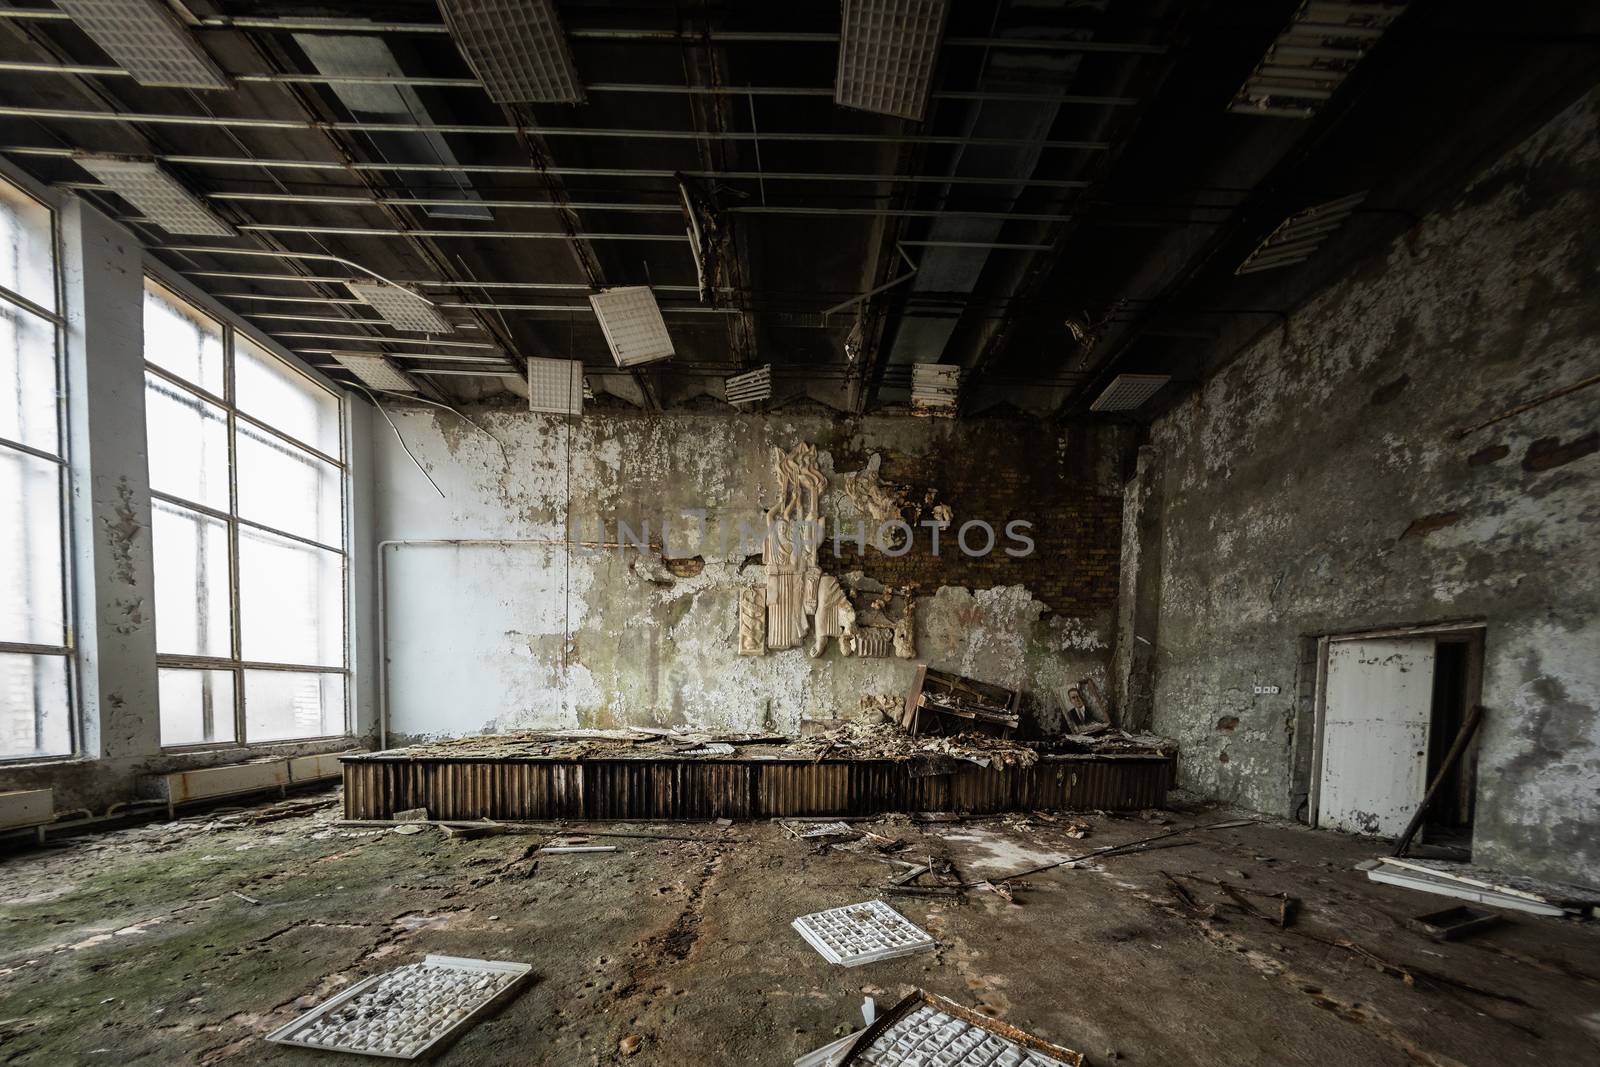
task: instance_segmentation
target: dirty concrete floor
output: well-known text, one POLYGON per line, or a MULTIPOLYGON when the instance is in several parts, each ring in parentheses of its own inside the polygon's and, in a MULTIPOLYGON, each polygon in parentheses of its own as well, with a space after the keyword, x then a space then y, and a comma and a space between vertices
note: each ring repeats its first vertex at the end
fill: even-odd
MULTIPOLYGON (((78 838, 0 858, 0 1064, 305 1064, 334 1062, 334 1055, 267 1045, 262 1035, 356 979, 433 953, 529 961, 535 981, 438 1057, 446 1065, 785 1064, 857 1026, 864 994, 886 1006, 919 984, 1087 1054, 1090 1064, 1535 1064, 1600 1062, 1600 928, 1525 915, 1469 941, 1439 945, 1407 930, 1404 919, 1451 902, 1370 882, 1351 865, 1374 853, 1373 843, 1276 822, 1170 838, 1189 843, 1026 877, 1008 900, 981 888, 961 899, 885 897, 938 938, 938 951, 849 969, 829 965, 788 926, 795 915, 879 896, 894 870, 880 855, 825 849, 790 838, 775 824, 589 826, 697 836, 704 842, 604 839, 617 853, 523 858, 539 835, 448 841, 438 829, 411 836, 338 825, 334 793, 322 808, 249 826, 214 813, 78 838), (1300 897, 1300 918, 1286 930, 1246 913, 1205 880, 1184 880, 1197 907, 1180 902, 1162 871, 1300 897), (630 1034, 640 1038, 631 1057, 618 1050, 630 1034)), ((1171 829, 1228 819, 1230 812, 1195 808, 1150 817, 1089 815, 1085 840, 1068 838, 1057 821, 1015 826, 1000 818, 920 825, 898 817, 861 825, 906 842, 904 858, 947 857, 969 881, 1171 829)))

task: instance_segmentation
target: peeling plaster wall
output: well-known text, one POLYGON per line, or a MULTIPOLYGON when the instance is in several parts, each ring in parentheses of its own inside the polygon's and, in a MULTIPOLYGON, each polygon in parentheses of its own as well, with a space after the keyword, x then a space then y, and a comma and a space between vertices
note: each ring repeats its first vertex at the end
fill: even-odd
MULTIPOLYGON (((573 423, 520 410, 478 408, 467 412, 474 424, 439 409, 385 401, 401 435, 445 493, 441 499, 399 447, 388 425, 375 418, 378 539, 503 539, 517 544, 391 545, 385 549, 390 742, 527 728, 674 725, 746 731, 796 731, 802 718, 852 717, 867 694, 904 694, 918 660, 842 658, 834 641, 817 661, 798 648, 744 658, 736 653, 738 590, 764 583, 764 569, 739 542, 740 522, 759 532, 776 488, 769 453, 805 441, 819 444, 819 467, 829 480, 824 515, 853 524, 857 516, 842 490, 844 474, 861 469, 874 451, 900 464, 940 480, 978 482, 999 456, 1034 458, 1028 498, 942 496, 955 510, 955 524, 981 517, 1000 530, 1014 514, 1041 513, 1041 491, 1094 499, 1114 520, 1072 534, 1086 559, 1112 572, 1091 594, 1059 592, 1074 560, 1061 551, 976 572, 963 557, 918 557, 915 594, 919 661, 1031 692, 1043 728, 1057 725, 1066 687, 1089 675, 1105 687, 1119 541, 1121 432, 1055 429, 1029 420, 947 420, 715 414, 588 414, 573 423), (572 540, 617 539, 619 518, 635 530, 648 518, 654 540, 662 514, 674 520, 671 556, 703 558, 699 571, 680 578, 632 549, 586 553, 563 546, 570 498, 572 540), (1053 575, 1049 605, 1029 587, 1033 576, 1053 575), (697 508, 706 511, 703 535, 690 517, 697 508)), ((848 580, 888 563, 874 552, 834 562, 825 545, 823 568, 848 580)), ((952 527, 941 550, 954 550, 952 527)))
POLYGON ((1600 96, 1590 93, 1475 180, 1462 197, 1298 310, 1285 330, 1266 335, 1152 428, 1161 464, 1161 573, 1154 725, 1181 740, 1183 784, 1259 810, 1291 815, 1301 806, 1292 786, 1303 636, 1451 619, 1487 620, 1475 860, 1534 873, 1600 881, 1600 507, 1600 387, 1583 389, 1462 436, 1459 431, 1600 371, 1600 304, 1593 298, 1600 261, 1600 96), (1253 696, 1253 683, 1280 685, 1278 696, 1253 696))

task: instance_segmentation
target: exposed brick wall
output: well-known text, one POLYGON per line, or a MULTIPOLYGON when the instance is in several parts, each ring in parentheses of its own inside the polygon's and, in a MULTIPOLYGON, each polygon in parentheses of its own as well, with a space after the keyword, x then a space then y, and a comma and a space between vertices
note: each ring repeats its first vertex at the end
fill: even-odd
MULTIPOLYGON (((882 480, 910 487, 909 498, 919 502, 926 487, 938 489, 936 501, 952 507, 952 525, 940 535, 940 554, 931 552, 931 530, 920 528, 909 552, 894 558, 870 546, 863 557, 853 541, 841 540, 837 554, 831 539, 819 550, 819 563, 831 573, 859 569, 892 588, 910 587, 913 594, 930 595, 943 585, 984 588, 1022 584, 1053 612, 1075 616, 1113 608, 1117 596, 1122 508, 1120 477, 1127 436, 1111 427, 1062 429, 1044 423, 999 419, 972 423, 961 445, 918 456, 883 451, 882 480), (963 522, 982 518, 995 528, 996 547, 988 556, 974 559, 961 551, 956 539, 963 522), (1005 525, 1015 519, 1031 523, 1032 555, 1019 558, 1006 555, 1003 549, 1021 547, 1006 537, 1005 525)), ((837 470, 859 469, 866 457, 834 457, 837 470)), ((968 542, 981 549, 985 535, 973 529, 968 542)))

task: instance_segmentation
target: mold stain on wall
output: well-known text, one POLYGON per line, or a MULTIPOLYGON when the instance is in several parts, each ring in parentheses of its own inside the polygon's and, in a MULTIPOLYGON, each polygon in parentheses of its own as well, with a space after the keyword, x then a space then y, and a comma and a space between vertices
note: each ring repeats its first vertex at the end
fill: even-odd
POLYGON ((1592 222, 1600 213, 1600 93, 1589 94, 1488 170, 1452 208, 1423 219, 1410 233, 1299 308, 1285 329, 1267 333, 1153 426, 1151 441, 1161 459, 1159 639, 1154 659, 1155 725, 1180 740, 1182 784, 1259 810, 1293 815, 1293 761, 1311 750, 1294 736, 1306 636, 1464 617, 1485 619, 1487 627, 1475 860, 1533 873, 1600 881, 1600 728, 1595 673, 1600 637, 1600 482, 1593 428, 1600 413, 1600 388, 1569 390, 1544 403, 1526 403, 1593 377, 1600 362, 1600 305, 1592 299, 1600 247, 1592 222), (1529 195, 1530 183, 1563 189, 1560 195, 1529 195), (1252 683, 1278 684, 1280 695, 1255 695, 1252 683))
POLYGON ((486 406, 460 416, 430 408, 385 402, 407 443, 446 495, 440 500, 380 423, 374 434, 378 465, 377 536, 381 541, 462 538, 506 541, 489 545, 392 545, 387 557, 389 733, 396 741, 526 728, 643 725, 793 732, 802 718, 854 717, 864 694, 905 691, 919 661, 1029 691, 1047 728, 1055 723, 1068 686, 1087 676, 1106 687, 1120 535, 1122 430, 1059 429, 1024 419, 937 420, 819 415, 593 414, 575 421, 486 406), (913 551, 901 557, 823 546, 822 570, 841 579, 862 616, 885 626, 912 604, 918 659, 845 657, 834 642, 815 660, 801 648, 738 656, 738 591, 766 580, 740 539, 741 523, 758 537, 775 492, 770 450, 817 442, 819 471, 828 479, 823 518, 852 527, 860 515, 845 493, 846 477, 878 461, 881 477, 920 503, 931 495, 951 508, 956 524, 981 517, 1002 534, 994 559, 969 559, 946 531, 938 557, 927 551, 924 528, 913 551), (1005 523, 1016 517, 1032 521, 1040 551, 1025 560, 1003 555, 1005 523), (641 533, 647 519, 653 547, 644 550, 520 543, 532 540, 616 542, 641 533), (991 478, 995 454, 1037 456, 1007 481, 991 478), (663 557, 659 519, 670 520, 669 556, 663 557))

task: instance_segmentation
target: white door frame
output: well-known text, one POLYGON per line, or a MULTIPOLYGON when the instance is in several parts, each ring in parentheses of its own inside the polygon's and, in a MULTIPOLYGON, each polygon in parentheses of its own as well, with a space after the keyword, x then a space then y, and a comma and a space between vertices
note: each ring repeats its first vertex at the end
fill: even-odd
POLYGON ((1330 643, 1392 637, 1463 634, 1486 630, 1487 622, 1483 620, 1470 620, 1404 627, 1396 627, 1322 635, 1318 638, 1312 750, 1308 810, 1308 824, 1314 828, 1319 826, 1320 791, 1325 723, 1328 652, 1330 643))

